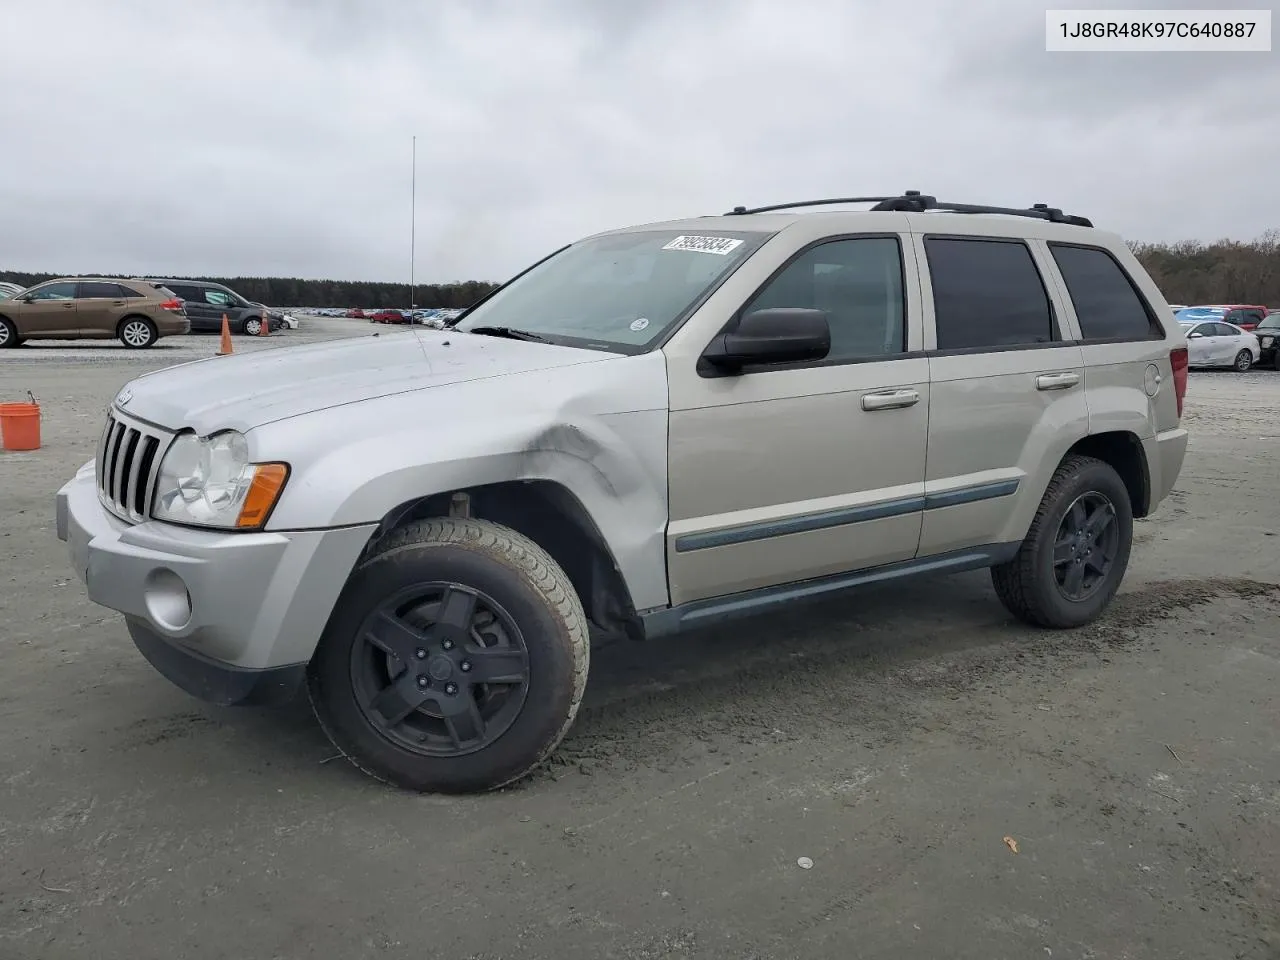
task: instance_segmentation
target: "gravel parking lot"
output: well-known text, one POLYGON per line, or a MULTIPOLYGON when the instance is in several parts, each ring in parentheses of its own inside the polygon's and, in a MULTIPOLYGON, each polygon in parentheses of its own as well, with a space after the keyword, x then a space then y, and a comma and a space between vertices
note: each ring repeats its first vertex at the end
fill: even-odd
MULTIPOLYGON (((648 645, 620 644, 595 652, 586 708, 549 769, 498 795, 446 799, 408 795, 367 780, 333 754, 306 707, 218 710, 186 697, 136 654, 119 617, 88 602, 53 531, 53 493, 94 451, 105 406, 123 382, 145 370, 214 354, 218 338, 193 335, 132 352, 115 343, 33 344, 0 357, 0 395, 19 400, 31 389, 43 404, 43 449, 0 455, 0 953, 3 960, 237 958, 881 958, 1280 958, 1280 611, 1280 373, 1193 373, 1186 412, 1192 443, 1178 487, 1156 516, 1141 522, 1128 580, 1106 620, 1073 634, 1038 633, 1011 622, 981 573, 869 589, 857 599, 648 645)), ((301 329, 234 343, 241 352, 373 332, 368 324, 305 318, 301 329)))

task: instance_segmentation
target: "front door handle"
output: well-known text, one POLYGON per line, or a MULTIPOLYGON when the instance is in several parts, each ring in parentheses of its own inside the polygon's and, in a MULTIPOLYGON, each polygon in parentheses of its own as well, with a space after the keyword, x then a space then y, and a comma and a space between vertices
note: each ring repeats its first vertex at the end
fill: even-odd
POLYGON ((1079 374, 1072 372, 1051 374, 1043 374, 1036 377, 1036 389, 1043 391, 1068 389, 1078 384, 1080 380, 1079 374))
POLYGON ((912 406, 919 402, 920 398, 918 391, 911 389, 906 389, 866 394, 861 397, 861 406, 864 411, 872 411, 904 408, 912 406))

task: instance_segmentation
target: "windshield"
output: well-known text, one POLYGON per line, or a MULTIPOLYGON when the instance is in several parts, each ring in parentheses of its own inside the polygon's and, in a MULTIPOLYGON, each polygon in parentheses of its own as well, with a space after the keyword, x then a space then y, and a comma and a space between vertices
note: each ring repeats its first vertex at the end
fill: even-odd
POLYGON ((1280 314, 1272 314, 1263 319, 1258 325, 1256 329, 1260 330, 1267 329, 1280 329, 1280 314))
POLYGON ((1175 317, 1180 323, 1195 322, 1206 320, 1219 320, 1226 316, 1226 312, 1223 308, 1201 307, 1188 307, 1176 312, 1175 317))
POLYGON ((707 235, 649 230, 614 234, 581 241, 551 256, 475 307, 454 329, 466 331, 484 327, 502 327, 536 335, 553 343, 630 353, 643 352, 696 306, 708 292, 762 244, 771 234, 716 231, 707 235))

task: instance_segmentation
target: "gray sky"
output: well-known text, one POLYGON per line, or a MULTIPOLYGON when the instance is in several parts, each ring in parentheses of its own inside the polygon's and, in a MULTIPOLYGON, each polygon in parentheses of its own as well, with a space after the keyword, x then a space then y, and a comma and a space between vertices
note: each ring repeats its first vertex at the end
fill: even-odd
MULTIPOLYGON (((275 275, 401 281, 409 274, 411 135, 418 135, 416 276, 419 282, 504 278, 566 241, 612 226, 793 199, 920 189, 947 199, 1013 205, 1050 202, 1136 240, 1249 239, 1280 224, 1279 54, 1051 54, 1044 51, 1044 4, 1016 0, 153 0, 43 0, 5 5, 0 79, 0 268, 184 275, 275 275)), ((1162 8, 1222 5, 1162 0, 1162 8)))

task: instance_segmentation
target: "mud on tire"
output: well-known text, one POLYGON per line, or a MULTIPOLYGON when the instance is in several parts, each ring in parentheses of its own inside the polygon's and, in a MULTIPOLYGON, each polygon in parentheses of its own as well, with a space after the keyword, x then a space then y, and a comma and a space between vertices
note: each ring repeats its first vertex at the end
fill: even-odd
POLYGON ((1112 600, 1123 578, 1132 548, 1132 508, 1127 488, 1117 472, 1103 461, 1081 455, 1068 455, 1055 471, 1027 534, 1013 559, 991 568, 992 583, 999 598, 1009 612, 1029 624, 1050 628, 1073 628, 1095 620, 1112 600), (1093 509, 1102 509, 1095 522, 1106 539, 1100 546, 1087 535, 1076 536, 1072 519, 1088 518, 1093 509), (1069 572, 1073 566, 1085 570, 1078 595, 1071 596, 1069 572), (1111 554, 1105 575, 1101 574, 1090 565, 1107 552, 1111 554), (1111 520, 1104 524, 1105 504, 1110 504, 1111 520))
POLYGON ((380 780, 417 791, 455 793, 496 789, 521 778, 547 759, 573 723, 585 689, 589 660, 587 620, 567 575, 540 546, 516 531, 484 520, 435 518, 416 522, 394 532, 351 574, 308 669, 308 690, 317 718, 337 749, 362 771, 380 780))

